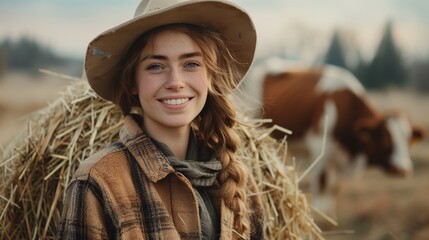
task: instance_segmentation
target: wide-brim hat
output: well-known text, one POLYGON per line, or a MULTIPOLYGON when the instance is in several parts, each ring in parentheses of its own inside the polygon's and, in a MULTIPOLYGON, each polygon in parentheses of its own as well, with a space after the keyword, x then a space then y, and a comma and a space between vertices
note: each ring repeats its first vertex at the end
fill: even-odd
POLYGON ((134 18, 102 33, 89 43, 86 54, 85 63, 85 73, 91 87, 99 96, 107 100, 113 101, 114 83, 115 69, 119 67, 119 63, 133 43, 140 35, 149 30, 159 26, 176 23, 186 23, 190 24, 210 26, 223 34, 227 42, 228 48, 239 63, 238 68, 243 78, 247 72, 253 61, 256 45, 256 33, 254 25, 250 17, 245 10, 234 4, 227 1, 219 0, 215 1, 187 0, 143 0, 137 8, 135 14, 134 18))

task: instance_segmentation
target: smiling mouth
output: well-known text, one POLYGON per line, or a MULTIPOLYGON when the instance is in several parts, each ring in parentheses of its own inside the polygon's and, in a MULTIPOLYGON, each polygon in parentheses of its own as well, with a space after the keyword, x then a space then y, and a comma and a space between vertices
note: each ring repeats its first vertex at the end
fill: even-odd
POLYGON ((191 99, 189 98, 182 98, 178 99, 166 99, 162 100, 162 104, 163 103, 170 105, 179 105, 187 102, 191 99))

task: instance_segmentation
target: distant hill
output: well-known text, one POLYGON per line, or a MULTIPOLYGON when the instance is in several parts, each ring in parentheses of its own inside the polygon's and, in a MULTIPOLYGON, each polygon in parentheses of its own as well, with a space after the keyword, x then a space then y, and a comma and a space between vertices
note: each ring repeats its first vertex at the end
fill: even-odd
POLYGON ((22 71, 37 75, 39 68, 43 68, 48 69, 72 76, 80 76, 82 72, 83 60, 69 57, 61 56, 56 53, 49 48, 29 37, 21 37, 20 39, 13 41, 9 39, 6 39, 0 42, 0 73, 10 71, 22 71))

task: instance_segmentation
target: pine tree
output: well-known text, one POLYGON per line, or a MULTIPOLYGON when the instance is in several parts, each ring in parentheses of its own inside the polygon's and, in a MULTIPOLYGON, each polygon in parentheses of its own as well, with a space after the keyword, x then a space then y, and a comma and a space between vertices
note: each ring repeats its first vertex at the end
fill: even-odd
POLYGON ((343 47, 341 43, 341 40, 340 35, 338 31, 335 31, 331 39, 330 45, 326 54, 325 60, 323 61, 327 64, 330 64, 341 67, 346 68, 348 68, 345 60, 343 47))
POLYGON ((388 22, 385 27, 383 35, 374 58, 368 67, 366 82, 367 88, 380 89, 390 85, 397 86, 403 86, 407 81, 407 73, 400 53, 394 41, 392 30, 393 25, 392 22, 388 22))
POLYGON ((367 86, 368 82, 368 63, 363 59, 361 55, 359 55, 358 59, 357 64, 354 68, 352 72, 362 84, 365 88, 367 86))

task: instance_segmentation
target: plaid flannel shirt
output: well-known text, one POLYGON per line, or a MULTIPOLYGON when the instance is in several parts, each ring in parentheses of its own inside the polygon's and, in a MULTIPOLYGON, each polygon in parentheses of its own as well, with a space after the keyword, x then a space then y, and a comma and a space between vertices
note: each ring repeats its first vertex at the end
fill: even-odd
MULTIPOLYGON (((180 173, 173 169, 166 158, 139 126, 131 116, 127 116, 121 132, 121 140, 102 150, 83 162, 74 175, 68 187, 59 229, 57 239, 166 239, 170 240, 181 239, 201 239, 201 226, 199 221, 198 202, 190 182, 180 173)), ((232 239, 233 233, 232 225, 234 216, 232 212, 224 205, 223 200, 212 198, 212 202, 220 214, 221 224, 220 239, 232 239)), ((261 218, 260 213, 260 200, 256 196, 252 197, 253 222, 259 223, 261 218)), ((261 225, 253 226, 253 239, 261 239, 261 225)), ((255 191, 255 184, 250 187, 255 191)))

